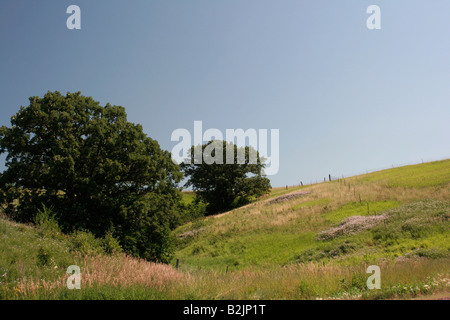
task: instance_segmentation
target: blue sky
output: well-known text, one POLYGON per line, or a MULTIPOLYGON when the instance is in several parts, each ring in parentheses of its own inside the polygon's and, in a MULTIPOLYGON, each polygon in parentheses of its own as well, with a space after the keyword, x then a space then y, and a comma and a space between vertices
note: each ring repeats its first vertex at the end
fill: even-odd
MULTIPOLYGON (((42 96, 48 91, 79 91, 103 104, 108 103, 125 106, 129 121, 142 124, 146 133, 169 152, 177 143, 171 141, 171 133, 180 127, 193 131, 194 120, 202 120, 203 128, 232 129, 280 129, 280 168, 277 175, 269 176, 274 187, 321 180, 330 173, 334 176, 346 176, 399 165, 450 158, 450 19, 450 0, 359 1, 355 0, 287 1, 248 0, 108 1, 57 0, 35 1, 1 0, 0 7, 0 125, 10 125, 9 119, 22 105, 27 106, 29 96, 42 96), (81 8, 81 30, 68 30, 66 8, 73 3, 81 8), (374 3, 381 8, 381 30, 368 30, 366 8, 374 3)), ((0 169, 4 168, 2 155, 0 169)))

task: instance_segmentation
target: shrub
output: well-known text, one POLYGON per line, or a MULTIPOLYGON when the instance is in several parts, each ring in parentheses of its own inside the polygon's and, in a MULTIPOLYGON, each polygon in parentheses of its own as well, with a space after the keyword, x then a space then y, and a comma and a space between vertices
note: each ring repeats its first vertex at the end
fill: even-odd
POLYGON ((356 248, 355 244, 347 240, 347 241, 334 244, 328 244, 320 248, 308 249, 299 254, 295 257, 295 261, 299 263, 315 262, 319 261, 323 259, 333 259, 347 254, 353 252, 356 248))
POLYGON ((106 233, 106 234, 101 240, 101 246, 103 249, 105 253, 112 255, 117 254, 123 252, 123 250, 119 243, 117 239, 113 237, 113 233, 110 231, 106 233))
POLYGON ((419 257, 427 258, 432 259, 436 259, 445 258, 450 256, 450 252, 448 250, 444 250, 439 248, 435 248, 427 249, 422 248, 415 251, 413 254, 419 257))
POLYGON ((182 209, 183 213, 180 219, 178 224, 183 224, 188 222, 195 221, 205 216, 205 215, 207 211, 207 204, 199 199, 200 198, 195 198, 195 200, 188 204, 187 205, 185 204, 182 209))
POLYGON ((39 246, 37 257, 38 265, 41 266, 57 267, 55 260, 54 254, 52 250, 49 246, 40 244, 42 245, 39 246))
POLYGON ((95 238, 95 237, 92 233, 84 231, 75 231, 70 238, 72 252, 73 251, 79 252, 85 255, 90 255, 97 254, 105 252, 104 251, 101 245, 101 241, 95 238))
POLYGON ((344 278, 340 280, 340 289, 352 295, 357 295, 363 291, 367 290, 367 276, 366 274, 356 273, 351 276, 351 279, 348 279, 344 278))
POLYGON ((61 232, 59 225, 55 217, 55 214, 52 207, 48 207, 43 204, 41 209, 38 210, 34 218, 34 222, 39 229, 41 237, 45 235, 54 237, 61 232))

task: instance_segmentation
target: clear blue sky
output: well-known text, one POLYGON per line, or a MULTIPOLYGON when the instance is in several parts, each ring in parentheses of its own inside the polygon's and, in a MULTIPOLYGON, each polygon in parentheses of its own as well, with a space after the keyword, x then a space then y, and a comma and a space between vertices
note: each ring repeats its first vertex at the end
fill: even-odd
MULTIPOLYGON (((31 1, 1 0, 0 7, 0 125, 10 125, 9 119, 22 105, 27 106, 29 96, 42 96, 48 91, 80 91, 100 102, 125 106, 130 121, 142 124, 146 133, 169 152, 176 143, 171 141, 171 132, 179 127, 193 131, 194 120, 202 120, 204 128, 231 129, 280 129, 280 169, 278 174, 270 177, 273 186, 293 185, 322 179, 330 173, 334 176, 346 176, 398 165, 450 158, 450 0, 399 0, 395 1, 325 0, 296 1, 279 0, 166 0, 162 1, 62 0, 31 1), (381 30, 368 30, 366 9, 371 3, 381 7, 381 30), (73 3, 81 8, 81 30, 68 30, 66 8, 73 3)), ((2 155, 0 169, 4 168, 2 155)))

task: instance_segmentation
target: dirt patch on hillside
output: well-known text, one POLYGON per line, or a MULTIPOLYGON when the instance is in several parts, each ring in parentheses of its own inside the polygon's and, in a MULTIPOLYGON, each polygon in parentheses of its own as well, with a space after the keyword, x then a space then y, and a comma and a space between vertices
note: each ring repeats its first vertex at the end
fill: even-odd
POLYGON ((357 233, 370 228, 382 222, 386 219, 386 215, 379 215, 377 216, 355 216, 349 217, 345 219, 336 227, 323 231, 318 234, 318 240, 329 240, 343 235, 347 235, 357 233))
POLYGON ((254 202, 238 208, 219 214, 214 215, 211 217, 217 218, 222 217, 231 213, 234 211, 238 210, 259 204, 259 203, 263 203, 266 205, 277 203, 281 203, 290 200, 300 197, 304 195, 310 194, 312 192, 296 191, 291 193, 275 197, 270 199, 254 202))
POLYGON ((204 230, 204 228, 200 228, 198 229, 190 230, 176 236, 180 239, 187 238, 187 237, 196 236, 204 230))
POLYGON ((287 201, 300 197, 304 195, 310 194, 311 192, 298 191, 287 194, 283 195, 282 195, 272 199, 267 200, 267 204, 270 204, 283 202, 287 201))

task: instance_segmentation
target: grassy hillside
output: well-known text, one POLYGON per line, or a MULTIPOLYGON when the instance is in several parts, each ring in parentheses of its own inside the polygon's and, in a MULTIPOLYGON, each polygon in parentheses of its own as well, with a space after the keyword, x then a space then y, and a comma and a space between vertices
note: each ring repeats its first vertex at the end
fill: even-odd
POLYGON ((42 226, 34 227, 9 221, 4 217, 0 217, 0 299, 154 299, 175 298, 178 293, 173 293, 170 284, 180 281, 184 276, 168 265, 152 263, 127 256, 121 253, 107 254, 101 242, 90 234, 81 232, 68 236, 42 226), (69 276, 66 272, 69 265, 78 265, 81 270, 81 290, 68 290, 67 285, 67 280, 69 276))
POLYGON ((229 268, 238 269, 250 267, 262 267, 312 261, 326 263, 331 262, 346 265, 358 262, 373 263, 382 258, 394 259, 407 255, 426 255, 431 252, 443 257, 448 257, 450 248, 448 217, 450 213, 450 160, 391 169, 351 178, 287 190, 283 188, 275 190, 274 194, 278 197, 294 191, 302 191, 298 196, 277 201, 274 195, 268 196, 265 200, 220 216, 207 218, 182 226, 176 231, 180 238, 178 250, 176 255, 186 267, 221 269, 229 268), (345 231, 327 238, 318 236, 338 227, 345 231), (369 217, 379 217, 371 228, 365 228, 364 224, 371 223, 369 217), (357 225, 349 217, 362 217, 357 225), (351 224, 358 230, 351 232, 351 224), (417 181, 417 188, 412 182, 417 181))
MULTIPOLYGON (((269 299, 379 299, 404 297, 409 298, 437 293, 441 296, 450 296, 450 160, 441 161, 386 170, 325 183, 287 189, 283 188, 274 189, 271 194, 251 204, 224 214, 203 218, 179 227, 175 232, 178 237, 178 245, 172 266, 150 263, 120 254, 107 255, 102 243, 82 233, 68 236, 53 230, 14 223, 4 218, 0 218, 0 299, 269 299), (82 290, 68 290, 65 283, 68 276, 65 272, 68 265, 80 265, 82 272, 82 290), (380 265, 382 286, 381 290, 367 290, 368 265, 380 265), (181 259, 179 272, 174 267, 176 258, 181 259)), ((193 195, 189 194, 186 200, 190 201, 193 195)))

